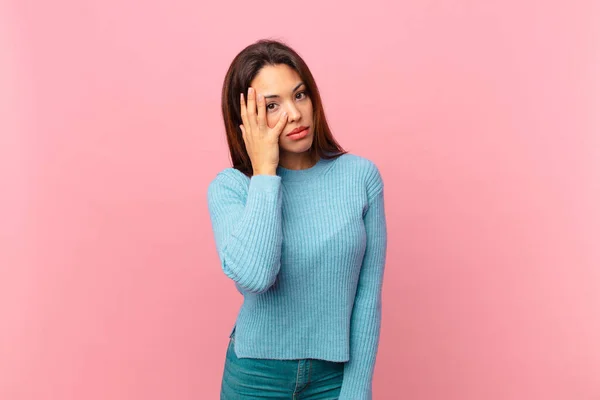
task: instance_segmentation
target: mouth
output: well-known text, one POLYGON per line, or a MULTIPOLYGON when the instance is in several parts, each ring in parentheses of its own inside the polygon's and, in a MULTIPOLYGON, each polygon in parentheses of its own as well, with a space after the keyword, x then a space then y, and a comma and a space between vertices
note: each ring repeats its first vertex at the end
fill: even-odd
POLYGON ((297 128, 288 133, 286 136, 290 136, 291 135, 296 134, 303 131, 308 129, 308 127, 306 126, 301 126, 297 128))

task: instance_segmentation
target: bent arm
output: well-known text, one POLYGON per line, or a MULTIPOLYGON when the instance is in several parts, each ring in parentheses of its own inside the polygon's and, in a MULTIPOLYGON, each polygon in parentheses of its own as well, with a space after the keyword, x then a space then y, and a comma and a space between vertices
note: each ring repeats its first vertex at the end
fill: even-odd
POLYGON ((274 175, 255 175, 250 178, 250 182, 246 195, 244 185, 221 171, 209 185, 207 193, 208 206, 217 250, 224 273, 235 282, 238 289, 254 293, 263 293, 274 284, 281 265, 282 227, 282 196, 281 177, 274 175))

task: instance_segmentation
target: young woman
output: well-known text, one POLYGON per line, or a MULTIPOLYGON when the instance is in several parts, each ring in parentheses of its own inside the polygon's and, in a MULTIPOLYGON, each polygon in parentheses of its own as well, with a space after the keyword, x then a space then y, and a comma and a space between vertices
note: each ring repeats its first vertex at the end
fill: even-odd
POLYGON ((222 112, 233 166, 220 171, 208 186, 207 199, 216 246, 223 272, 234 281, 244 300, 230 335, 221 387, 221 399, 335 399, 360 400, 372 398, 372 380, 380 336, 382 287, 387 244, 387 238, 382 176, 371 160, 345 152, 334 139, 328 126, 316 83, 307 65, 295 51, 280 41, 260 40, 242 50, 234 59, 226 75, 222 91, 222 112))

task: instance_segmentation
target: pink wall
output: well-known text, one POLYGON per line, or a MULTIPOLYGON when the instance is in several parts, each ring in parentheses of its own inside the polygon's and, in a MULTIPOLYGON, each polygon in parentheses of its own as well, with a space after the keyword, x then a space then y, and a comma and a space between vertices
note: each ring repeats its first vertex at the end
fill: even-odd
POLYGON ((58 0, 51 2, 12 1, 0 3, 0 183, 0 398, 4 400, 217 399, 227 340, 241 297, 219 268, 205 201, 206 184, 229 163, 219 106, 221 80, 234 54, 261 36, 283 38, 304 56, 319 83, 334 134, 348 151, 371 158, 380 166, 386 183, 390 244, 384 292, 384 323, 374 382, 375 399, 448 400, 591 400, 600 398, 600 119, 600 7, 598 1, 454 1, 368 2, 369 9, 341 2, 254 3, 185 1, 124 1, 58 0))

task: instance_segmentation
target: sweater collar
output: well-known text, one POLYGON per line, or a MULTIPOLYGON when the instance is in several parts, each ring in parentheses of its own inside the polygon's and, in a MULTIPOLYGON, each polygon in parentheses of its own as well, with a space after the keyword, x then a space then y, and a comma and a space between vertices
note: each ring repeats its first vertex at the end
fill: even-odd
POLYGON ((309 168, 297 170, 288 169, 281 166, 277 166, 276 174, 281 177, 283 181, 288 182, 295 181, 305 181, 310 180, 322 174, 325 170, 331 163, 335 159, 325 159, 319 156, 319 158, 316 164, 309 168))

